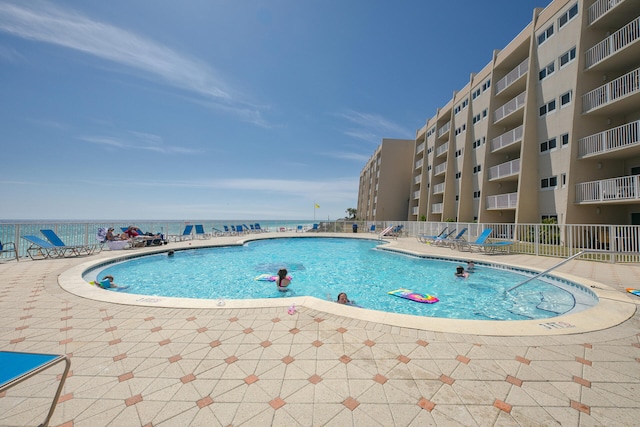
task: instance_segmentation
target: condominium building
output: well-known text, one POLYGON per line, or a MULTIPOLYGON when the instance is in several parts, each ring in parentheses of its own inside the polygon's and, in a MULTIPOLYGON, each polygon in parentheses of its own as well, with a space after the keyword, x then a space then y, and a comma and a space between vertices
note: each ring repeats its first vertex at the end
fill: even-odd
MULTIPOLYGON (((449 219, 467 222, 538 223, 551 217, 561 224, 640 224, 640 0, 555 0, 545 8, 533 10, 532 21, 504 49, 494 52, 490 62, 480 71, 471 75, 470 80, 417 131, 409 187, 408 220, 442 221, 449 219)), ((364 219, 373 219, 361 214, 359 205, 358 215, 364 219)))
POLYGON ((415 141, 400 139, 384 139, 361 172, 357 208, 357 217, 361 219, 379 221, 406 219, 408 214, 409 201, 405 190, 409 188, 413 169, 411 165, 415 151, 415 141))

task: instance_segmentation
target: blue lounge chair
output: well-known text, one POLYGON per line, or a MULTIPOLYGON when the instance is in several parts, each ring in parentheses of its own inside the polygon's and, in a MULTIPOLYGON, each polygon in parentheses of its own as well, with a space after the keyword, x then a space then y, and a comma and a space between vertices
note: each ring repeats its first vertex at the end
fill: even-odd
POLYGON ((68 249, 72 253, 79 255, 91 255, 98 247, 98 245, 66 245, 57 234, 53 230, 49 229, 42 229, 41 232, 47 239, 50 242, 55 246, 59 248, 64 248, 68 249))
POLYGON ((262 229, 259 223, 255 223, 254 228, 255 226, 255 229, 259 232, 264 232, 267 230, 262 229))
POLYGON ((443 236, 446 232, 448 228, 446 225, 439 234, 435 235, 418 235, 416 236, 417 240, 421 243, 426 243, 434 240, 443 236))
POLYGON ((0 371, 0 396, 7 390, 56 365, 61 362, 65 362, 65 367, 63 372, 60 376, 60 381, 48 412, 43 423, 39 424, 41 426, 48 426, 62 392, 64 384, 69 372, 71 362, 68 356, 64 355, 44 354, 20 352, 8 351, 0 351, 0 365, 2 368, 0 371))
POLYGON ((371 233, 375 233, 376 229, 376 225, 374 224, 373 223, 370 227, 369 232, 371 233))
POLYGON ((33 260, 39 259, 56 258, 64 257, 70 251, 66 248, 60 248, 47 241, 44 240, 36 236, 29 235, 21 237, 31 243, 26 252, 28 256, 33 260))
POLYGON ((489 236, 493 230, 491 229, 485 229, 477 239, 473 242, 459 242, 457 246, 459 250, 464 250, 466 247, 470 252, 475 249, 488 253, 493 253, 499 250, 506 249, 508 252, 510 248, 515 242, 507 241, 499 241, 493 242, 489 241, 489 236))
POLYGON ((468 229, 465 226, 455 237, 451 238, 446 237, 444 238, 438 238, 434 240, 433 244, 445 246, 454 247, 459 243, 465 242, 464 235, 468 229))
POLYGON ((195 236, 196 238, 207 239, 210 237, 210 234, 206 233, 202 224, 196 224, 195 227, 195 236))
POLYGON ((314 223, 312 227, 309 231, 316 232, 320 231, 319 230, 319 225, 320 224, 314 223))
POLYGON ((14 253, 14 254, 16 261, 19 261, 19 255, 14 243, 12 242, 7 242, 3 244, 0 240, 0 256, 4 253, 14 253))

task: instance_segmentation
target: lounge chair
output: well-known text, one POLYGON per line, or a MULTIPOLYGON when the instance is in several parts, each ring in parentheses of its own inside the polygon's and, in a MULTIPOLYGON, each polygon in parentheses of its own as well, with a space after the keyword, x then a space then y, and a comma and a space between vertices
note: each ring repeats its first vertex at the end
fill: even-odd
POLYGON ((255 223, 254 228, 255 226, 255 229, 259 232, 263 232, 268 231, 263 229, 262 229, 259 223, 255 223))
POLYGON ((176 242, 179 241, 189 240, 193 238, 191 234, 194 226, 192 225, 186 225, 184 229, 182 234, 178 235, 169 235, 168 238, 172 241, 176 242))
POLYGON ((5 391, 58 364, 64 361, 65 367, 63 372, 59 377, 60 381, 48 412, 43 423, 38 426, 48 426, 62 392, 64 384, 69 372, 71 362, 68 356, 64 355, 44 354, 20 352, 8 351, 0 351, 0 366, 2 366, 2 370, 0 370, 0 395, 4 395, 5 391))
POLYGON ((19 255, 14 242, 7 242, 3 244, 0 240, 0 256, 4 253, 14 253, 14 254, 16 261, 19 261, 19 255))
POLYGON ((296 232, 304 232, 303 226, 302 225, 298 225, 296 229, 296 232))
MULTIPOLYGON (((418 235, 416 236, 417 240, 421 243, 426 243, 441 237, 445 234, 448 228, 448 227, 445 226, 439 234, 435 235, 418 235)), ((455 232, 455 231, 456 230, 452 231, 455 232)))
POLYGON ((448 246, 451 248, 455 247, 459 243, 465 242, 464 235, 468 229, 465 226, 455 237, 451 238, 446 237, 444 238, 438 238, 433 241, 432 244, 444 246, 448 246))
POLYGON ((226 233, 225 232, 214 227, 212 228, 213 232, 213 235, 216 236, 222 236, 226 233))
POLYGON ((318 232, 319 230, 319 224, 315 223, 314 223, 311 229, 310 229, 307 231, 318 232))
POLYGON ((228 228, 230 227, 226 225, 223 225, 224 230, 226 235, 233 235, 237 234, 234 226, 231 226, 232 229, 228 228))
POLYGON ((509 251, 510 247, 515 242, 507 241, 494 241, 496 242, 489 241, 489 236, 493 230, 491 229, 485 229, 477 239, 473 242, 460 242, 455 246, 460 250, 468 249, 471 253, 474 249, 488 253, 494 253, 498 250, 504 249, 509 251))
POLYGON ((56 258, 64 257, 70 252, 68 248, 60 248, 47 241, 44 240, 39 237, 31 235, 23 236, 21 237, 26 240, 31 244, 26 251, 28 256, 33 260, 39 259, 56 258))
POLYGON ((376 225, 374 224, 373 223, 370 227, 369 232, 371 233, 375 233, 376 229, 376 225))
MULTIPOLYGON (((166 244, 168 243, 168 239, 162 234, 158 234, 154 235, 150 233, 146 233, 142 232, 143 231, 136 227, 135 228, 140 231, 139 235, 132 238, 132 246, 136 247, 143 246, 150 246, 166 244)), ((128 231, 128 227, 121 227, 122 232, 125 233, 128 231)))
POLYGON ((196 238, 207 239, 211 237, 212 236, 208 233, 206 233, 202 224, 196 224, 195 227, 195 236, 196 238))
POLYGON ((77 255, 91 255, 98 247, 98 245, 66 245, 57 234, 53 230, 49 229, 42 229, 41 232, 47 239, 50 242, 55 246, 61 248, 66 248, 77 255))

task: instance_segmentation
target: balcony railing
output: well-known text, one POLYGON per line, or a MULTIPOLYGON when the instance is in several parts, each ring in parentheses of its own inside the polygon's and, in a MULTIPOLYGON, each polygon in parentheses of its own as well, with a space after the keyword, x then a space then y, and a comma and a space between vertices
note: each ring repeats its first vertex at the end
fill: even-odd
POLYGON ((509 131, 491 140, 491 151, 493 152, 498 150, 509 145, 522 141, 523 137, 523 125, 509 131))
POLYGON ((443 162, 435 167, 434 170, 434 174, 437 175, 438 175, 445 172, 446 170, 446 162, 443 162))
POLYGON ((415 199, 419 199, 420 197, 420 191, 418 190, 419 191, 414 191, 413 196, 414 201, 415 199))
POLYGON ((412 215, 416 215, 416 217, 419 213, 419 207, 412 207, 411 212, 412 215))
POLYGON ((433 194, 440 194, 444 193, 445 184, 444 183, 440 183, 433 186, 433 194))
POLYGON ((582 138, 578 142, 578 158, 605 153, 609 151, 640 144, 640 120, 630 123, 608 130, 582 138))
POLYGON ((443 210, 443 203, 434 203, 436 204, 432 204, 432 207, 431 212, 434 214, 442 214, 443 210))
POLYGON ((438 138, 442 136, 447 133, 450 129, 451 124, 452 123, 448 122, 440 128, 438 130, 438 138))
POLYGON ((496 110, 494 112, 494 124, 496 123, 505 117, 524 107, 526 92, 522 92, 521 94, 506 103, 496 110))
POLYGON ((424 141, 423 143, 419 144, 416 151, 416 154, 420 154, 423 150, 424 151, 426 143, 424 141))
POLYGON ((421 160, 416 161, 415 165, 415 169, 417 169, 423 166, 424 162, 424 159, 419 159, 421 160))
MULTIPOLYGON (((590 25, 601 17, 611 9, 625 0, 599 0, 589 7, 588 12, 588 24, 590 25)), ((627 0, 630 1, 635 1, 633 0, 627 0)))
POLYGON ((504 194, 489 196, 488 195, 486 199, 487 209, 491 209, 495 210, 500 209, 514 209, 517 207, 518 193, 516 192, 514 193, 504 194))
POLYGON ((518 174, 520 171, 520 159, 516 159, 511 161, 489 168, 488 180, 496 179, 518 174))
POLYGON ((640 199, 640 175, 634 175, 576 184, 576 203, 589 202, 602 202, 622 200, 636 200, 640 199))
POLYGON ((588 69, 632 43, 639 39, 640 39, 640 16, 634 20, 585 52, 585 68, 588 69))
POLYGON ((447 153, 449 144, 448 145, 448 142, 440 146, 436 149, 436 157, 437 157, 443 154, 447 153))
POLYGON ((414 184, 418 184, 421 183, 422 176, 421 174, 414 176, 414 184))
POLYGON ((614 80, 582 96, 583 104, 583 114, 594 109, 612 102, 620 98, 639 91, 640 87, 640 68, 637 69, 614 80))
POLYGON ((504 90, 510 86, 510 85, 528 72, 528 63, 529 59, 527 58, 515 68, 509 72, 506 76, 499 80, 496 84, 496 89, 495 93, 497 95, 504 90))

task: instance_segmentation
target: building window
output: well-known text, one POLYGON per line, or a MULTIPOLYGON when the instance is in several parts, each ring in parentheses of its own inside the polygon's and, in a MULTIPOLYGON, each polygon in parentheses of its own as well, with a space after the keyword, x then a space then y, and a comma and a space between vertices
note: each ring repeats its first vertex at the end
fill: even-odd
POLYGON ((559 17, 558 24, 558 28, 560 29, 561 28, 574 18, 578 13, 578 4, 576 3, 566 12, 559 17))
POLYGON ((432 166, 430 165, 427 166, 427 171, 430 171, 432 168, 432 166))
POLYGON ((540 107, 539 112, 540 117, 542 117, 550 113, 556 109, 556 103, 555 99, 540 107))
POLYGON ((557 176, 552 176, 550 177, 541 179, 541 189, 555 189, 557 186, 557 176))
POLYGON ((482 117, 483 119, 486 118, 488 113, 488 109, 484 109, 482 113, 482 117))
POLYGON ((455 197, 455 201, 459 201, 459 195, 456 195, 455 197))
POLYGON ((554 27, 553 24, 550 26, 538 36, 538 44, 540 45, 542 44, 553 35, 554 31, 554 27))
POLYGON ((540 70, 539 75, 539 81, 541 81, 553 74, 555 70, 555 61, 549 64, 545 67, 540 70))
POLYGON ((473 142, 473 149, 477 149, 478 148, 485 143, 486 137, 482 137, 482 138, 477 140, 473 142))
POLYGON ((473 171, 474 174, 477 174, 481 172, 481 165, 476 165, 478 166, 474 166, 473 171))
POLYGON ((565 93, 560 96, 561 106, 561 108, 568 104, 570 104, 572 99, 572 91, 570 91, 565 93))
POLYGON ((564 174, 561 174, 561 185, 564 189, 566 186, 567 182, 567 178, 566 173, 562 173, 564 174))
POLYGON ((490 83, 491 83, 490 79, 488 80, 483 84, 482 88, 482 92, 483 92, 490 88, 490 83))
POLYGON ((460 179, 461 177, 461 172, 457 172, 455 175, 455 179, 460 179))
POLYGON ((479 95, 480 97, 481 91, 479 87, 478 89, 473 92, 472 95, 472 99, 476 99, 479 95))
POLYGON ((427 151, 428 155, 429 154, 433 151, 433 147, 429 147, 427 151))
POLYGON ((473 199, 480 199, 481 195, 481 191, 474 191, 473 195, 473 199))
POLYGON ((574 47, 568 51, 562 55, 561 55, 559 60, 560 66, 560 68, 562 68, 566 65, 574 60, 575 60, 576 54, 576 48, 574 47))
POLYGON ((455 130, 455 134, 456 136, 458 135, 466 130, 466 124, 463 124, 463 125, 455 130))
POLYGON ((454 155, 456 158, 462 155, 462 149, 458 149, 455 153, 454 155))
POLYGON ((569 135, 570 134, 566 133, 560 136, 561 142, 562 147, 564 147, 568 145, 569 143, 569 135))
POLYGON ((550 215, 543 215, 541 216, 541 220, 542 222, 547 221, 554 220, 557 225, 558 217, 556 214, 552 214, 550 215))
POLYGON ((557 146, 557 142, 555 137, 541 143, 540 146, 540 152, 542 153, 555 149, 557 146))

